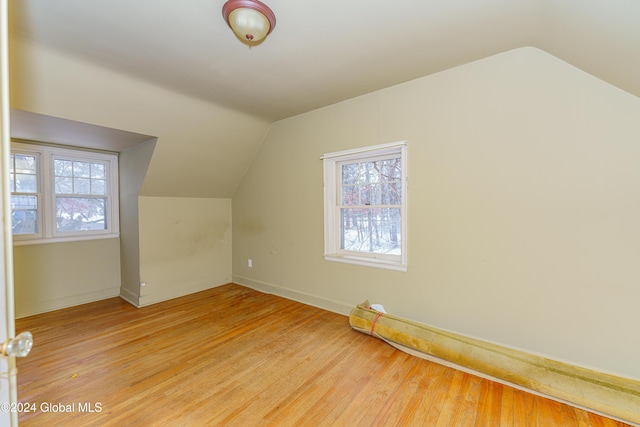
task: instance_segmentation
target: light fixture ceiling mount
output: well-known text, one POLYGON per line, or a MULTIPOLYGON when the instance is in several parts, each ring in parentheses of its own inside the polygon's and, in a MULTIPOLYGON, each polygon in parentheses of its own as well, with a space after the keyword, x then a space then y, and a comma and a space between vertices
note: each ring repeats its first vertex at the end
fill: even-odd
POLYGON ((223 6, 222 13, 225 20, 236 36, 246 43, 252 44, 256 44, 262 41, 267 35, 271 33, 276 23, 275 15, 271 9, 263 3, 257 0, 228 0, 223 6))

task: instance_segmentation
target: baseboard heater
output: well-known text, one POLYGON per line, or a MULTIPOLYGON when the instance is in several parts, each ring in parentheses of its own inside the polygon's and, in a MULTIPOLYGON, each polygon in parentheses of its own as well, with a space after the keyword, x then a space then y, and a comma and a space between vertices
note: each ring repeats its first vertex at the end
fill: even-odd
POLYGON ((635 424, 640 426, 640 381, 615 376, 571 365, 441 330, 371 309, 369 302, 365 301, 352 310, 349 317, 350 326, 355 330, 381 339, 401 350, 437 362, 462 369, 481 376, 545 395, 551 398, 635 424))

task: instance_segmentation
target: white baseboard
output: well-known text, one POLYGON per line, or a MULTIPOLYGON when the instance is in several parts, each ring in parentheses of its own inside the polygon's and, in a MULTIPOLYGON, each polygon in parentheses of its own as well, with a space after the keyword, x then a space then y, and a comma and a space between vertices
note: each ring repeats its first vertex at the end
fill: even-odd
POLYGON ((232 275, 233 282, 259 291, 265 293, 277 295, 298 302, 327 310, 336 313, 348 316, 353 306, 345 303, 313 295, 295 290, 256 280, 246 277, 238 275, 232 275))
POLYGON ((138 307, 142 307, 147 306, 161 302, 184 296, 216 287, 229 283, 228 277, 224 279, 207 281, 203 281, 187 284, 181 284, 174 287, 162 290, 139 296, 138 301, 138 305, 134 304, 138 307))
POLYGON ((139 302, 139 295, 126 288, 122 287, 120 289, 120 298, 121 298, 135 307, 139 308, 140 307, 139 302))
POLYGON ((65 297, 42 301, 34 299, 29 299, 29 307, 16 310, 16 318, 21 318, 44 313, 97 301, 114 297, 118 297, 120 293, 120 286, 87 293, 78 294, 65 297))

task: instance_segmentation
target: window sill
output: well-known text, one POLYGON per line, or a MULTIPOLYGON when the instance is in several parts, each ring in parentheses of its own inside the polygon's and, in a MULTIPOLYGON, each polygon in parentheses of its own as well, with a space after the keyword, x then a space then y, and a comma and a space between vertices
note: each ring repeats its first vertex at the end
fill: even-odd
POLYGON ((337 262, 356 265, 372 267, 386 269, 403 272, 407 272, 407 265, 399 262, 381 259, 341 255, 324 255, 325 261, 337 262))
POLYGON ((96 240, 119 238, 119 234, 115 233, 116 234, 111 233, 107 234, 102 234, 86 236, 71 236, 51 238, 29 239, 19 240, 21 239, 13 239, 13 246, 18 246, 37 245, 44 244, 61 243, 81 241, 96 240))

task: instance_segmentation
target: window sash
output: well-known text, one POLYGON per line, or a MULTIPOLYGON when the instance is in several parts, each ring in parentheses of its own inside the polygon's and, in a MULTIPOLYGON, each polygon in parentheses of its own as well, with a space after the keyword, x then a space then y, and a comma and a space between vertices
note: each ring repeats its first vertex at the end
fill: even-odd
POLYGON ((42 195, 39 193, 11 193, 12 216, 11 214, 13 235, 23 239, 32 238, 40 238, 42 235, 42 195), (35 203, 30 202, 29 199, 34 200, 35 203), (28 224, 33 222, 33 226, 28 224), (33 208, 29 209, 32 204, 33 208))
POLYGON ((10 154, 10 169, 9 167, 12 213, 11 212, 12 226, 12 230, 15 235, 22 239, 36 239, 42 237, 42 202, 43 196, 41 191, 42 187, 41 180, 41 158, 40 153, 23 150, 12 150, 10 154), (31 165, 18 157, 25 158, 33 158, 33 164, 31 165), (29 185, 21 186, 19 184, 22 179, 26 181, 31 181, 29 185), (30 221, 34 224, 29 225, 30 221))
POLYGON ((91 232, 102 232, 108 230, 109 222, 108 208, 111 201, 106 196, 76 195, 63 195, 55 194, 55 234, 59 235, 64 234, 91 232))
POLYGON ((337 207, 336 217, 340 220, 340 225, 336 227, 339 245, 336 252, 343 254, 360 255, 365 254, 369 257, 401 261, 402 252, 402 223, 401 208, 397 206, 382 207, 374 206, 359 206, 357 207, 337 207), (380 225, 391 216, 396 216, 397 222, 392 220, 387 228, 380 225), (345 217, 346 211, 355 211, 355 216, 345 217), (346 226, 349 221, 351 226, 346 226), (391 213, 397 211, 395 215, 391 213))
POLYGON ((109 162, 90 159, 84 159, 74 158, 70 156, 61 156, 55 155, 52 159, 54 165, 53 170, 54 195, 99 195, 103 196, 109 193, 108 183, 109 169, 109 162))

